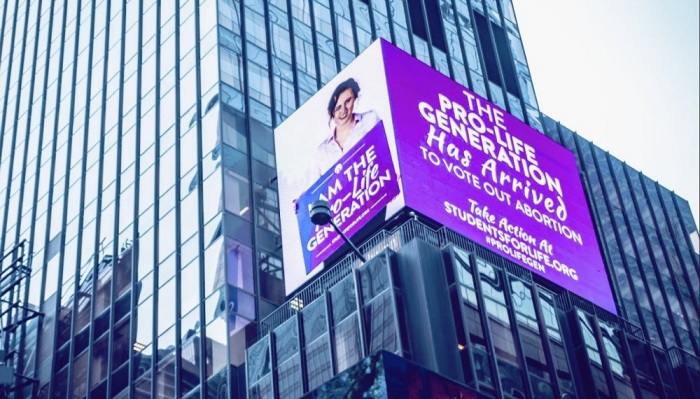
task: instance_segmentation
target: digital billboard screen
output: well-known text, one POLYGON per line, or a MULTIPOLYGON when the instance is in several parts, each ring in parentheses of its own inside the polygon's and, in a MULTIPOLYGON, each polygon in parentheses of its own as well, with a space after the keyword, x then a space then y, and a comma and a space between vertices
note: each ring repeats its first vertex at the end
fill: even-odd
POLYGON ((288 294, 322 268, 324 260, 343 243, 330 229, 309 225, 307 204, 319 198, 329 199, 335 219, 351 237, 378 218, 385 220, 406 205, 520 265, 614 313, 616 310, 574 156, 571 152, 493 104, 390 44, 380 40, 371 46, 276 130, 286 287, 288 294), (361 86, 357 94, 341 85, 349 79, 361 86), (346 135, 342 127, 346 121, 354 130, 346 135))
POLYGON ((394 134, 382 57, 383 46, 377 41, 366 50, 279 126, 275 130, 275 144, 277 161, 285 279, 285 291, 289 294, 324 268, 325 260, 343 245, 343 240, 330 225, 321 227, 313 225, 309 216, 308 205, 319 199, 328 199, 336 225, 349 237, 366 235, 405 206, 400 186, 394 134))

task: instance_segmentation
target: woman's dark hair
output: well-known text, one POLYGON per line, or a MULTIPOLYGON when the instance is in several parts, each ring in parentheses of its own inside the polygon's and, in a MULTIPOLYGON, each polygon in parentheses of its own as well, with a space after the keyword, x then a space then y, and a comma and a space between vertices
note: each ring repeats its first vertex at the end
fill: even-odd
POLYGON ((332 118, 333 114, 339 95, 348 89, 351 89, 355 98, 357 98, 360 90, 358 83, 352 78, 349 79, 339 84, 334 91, 329 101, 328 106, 328 113, 330 118, 332 118))

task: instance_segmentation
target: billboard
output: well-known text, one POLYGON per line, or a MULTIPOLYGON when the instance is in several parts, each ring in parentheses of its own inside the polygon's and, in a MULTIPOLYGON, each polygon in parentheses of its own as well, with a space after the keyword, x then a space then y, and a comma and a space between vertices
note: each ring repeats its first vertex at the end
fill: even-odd
POLYGON ((382 56, 383 45, 376 42, 329 82, 274 131, 277 162, 286 294, 290 293, 324 268, 324 261, 344 243, 330 225, 321 227, 311 224, 307 205, 320 198, 328 200, 336 223, 349 238, 371 231, 373 227, 383 222, 405 206, 400 188, 396 145, 382 56))
POLYGON ((573 153, 566 149, 503 110, 390 44, 380 40, 370 47, 275 131, 282 222, 286 288, 288 294, 323 268, 323 261, 343 243, 329 228, 311 227, 305 205, 321 197, 330 201, 335 220, 350 237, 378 219, 386 220, 403 207, 410 207, 499 254, 614 313, 616 310, 573 153), (342 126, 344 117, 354 129, 346 142, 342 126), (360 88, 356 96, 342 84, 350 80, 360 88))

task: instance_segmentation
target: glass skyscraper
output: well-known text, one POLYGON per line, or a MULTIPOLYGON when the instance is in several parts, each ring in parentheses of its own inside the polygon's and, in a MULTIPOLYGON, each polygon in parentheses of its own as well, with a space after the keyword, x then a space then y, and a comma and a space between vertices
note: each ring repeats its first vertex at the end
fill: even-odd
POLYGON ((168 398, 291 397, 306 394, 379 349, 394 352, 489 397, 683 397, 687 391, 698 393, 698 256, 688 236, 698 233, 687 202, 540 113, 510 0, 6 0, 0 8, 0 276, 1 363, 14 369, 15 376, 0 392, 16 398, 168 398), (515 265, 443 228, 412 219, 381 233, 362 247, 374 259, 359 268, 351 255, 289 299, 285 298, 273 129, 380 36, 565 145, 576 154, 621 317, 615 317, 580 298, 543 283, 515 265), (423 256, 434 260, 445 283, 425 284, 392 271, 408 261, 428 274, 423 256), (437 288, 444 294, 428 304, 439 311, 417 317, 406 294, 437 288), (438 324, 449 348, 421 339, 416 319, 438 324), (377 277, 377 286, 356 297, 363 275, 377 277))

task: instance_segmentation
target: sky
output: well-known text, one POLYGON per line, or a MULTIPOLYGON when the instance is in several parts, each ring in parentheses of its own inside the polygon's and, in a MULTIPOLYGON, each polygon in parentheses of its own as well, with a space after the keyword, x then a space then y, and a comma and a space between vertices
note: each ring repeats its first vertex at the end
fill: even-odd
POLYGON ((515 11, 537 98, 542 112, 561 123, 687 200, 698 225, 699 213, 700 151, 699 10, 698 0, 653 1, 649 0, 513 0, 515 11))

